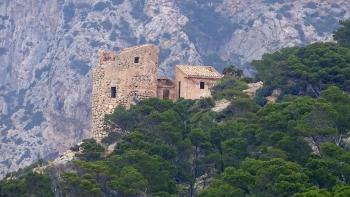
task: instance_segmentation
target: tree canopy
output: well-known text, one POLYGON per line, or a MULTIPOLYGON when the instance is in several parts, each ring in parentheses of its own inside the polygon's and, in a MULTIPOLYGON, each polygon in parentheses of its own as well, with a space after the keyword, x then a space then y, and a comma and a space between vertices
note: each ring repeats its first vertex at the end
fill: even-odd
POLYGON ((340 21, 340 26, 334 33, 334 37, 333 35, 334 40, 336 40, 339 44, 343 46, 350 47, 350 19, 346 20, 340 21))
POLYGON ((252 62, 257 70, 256 79, 249 79, 241 77, 242 72, 231 67, 225 70, 226 75, 212 90, 213 97, 196 100, 188 100, 180 99, 176 101, 162 100, 155 98, 147 99, 127 109, 122 106, 117 107, 114 112, 105 118, 108 129, 115 130, 114 126, 123 129, 122 133, 111 133, 99 143, 92 139, 84 140, 82 144, 74 149, 78 151, 76 158, 55 175, 50 168, 42 174, 33 173, 31 168, 20 171, 0 182, 0 196, 12 197, 49 196, 60 194, 67 197, 90 196, 119 196, 123 197, 146 196, 175 197, 175 196, 226 197, 234 196, 241 197, 307 197, 350 196, 350 190, 350 65, 350 50, 345 44, 344 32, 348 22, 343 22, 341 28, 334 34, 339 43, 317 43, 302 47, 286 48, 272 54, 263 55, 262 60, 252 62), (243 91, 251 80, 263 80, 264 88, 258 92, 255 99, 249 98, 243 91), (280 89, 283 93, 274 104, 266 104, 264 97, 269 95, 276 89, 280 89), (227 108, 217 112, 212 111, 215 101, 225 99, 230 102, 227 108), (117 144, 111 152, 111 144, 117 144))
POLYGON ((256 60, 252 62, 258 72, 256 77, 264 82, 266 88, 281 89, 284 94, 305 95, 315 97, 319 97, 321 91, 326 89, 330 86, 336 86, 345 91, 350 92, 350 49, 339 45, 335 43, 316 43, 303 47, 286 48, 272 54, 265 54, 261 60, 256 60))

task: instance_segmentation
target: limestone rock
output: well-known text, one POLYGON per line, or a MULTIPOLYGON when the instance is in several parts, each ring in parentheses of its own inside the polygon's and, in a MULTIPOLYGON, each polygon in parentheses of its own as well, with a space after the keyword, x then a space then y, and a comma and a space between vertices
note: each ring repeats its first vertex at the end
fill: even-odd
POLYGON ((261 0, 226 0, 218 1, 184 0, 57 0, 48 1, 28 0, 0 0, 0 7, 0 139, 0 177, 6 173, 28 165, 39 158, 53 159, 84 138, 89 137, 90 132, 92 83, 91 68, 97 64, 99 49, 117 51, 122 48, 139 44, 152 43, 160 47, 160 63, 158 72, 164 75, 173 72, 173 65, 180 63, 214 65, 219 70, 229 64, 234 64, 244 69, 246 73, 252 70, 248 63, 253 59, 260 58, 263 53, 275 51, 283 47, 307 44, 311 42, 332 40, 331 33, 336 27, 338 19, 350 18, 350 1, 346 0, 331 1, 315 0, 283 1, 261 0))
POLYGON ((215 101, 215 105, 211 110, 215 112, 220 112, 227 108, 231 103, 231 102, 225 99, 220 99, 222 100, 215 101))
POLYGON ((274 89, 272 92, 272 94, 270 96, 266 97, 267 101, 267 103, 272 103, 272 104, 276 102, 281 94, 282 93, 280 89, 274 89))
POLYGON ((261 89, 263 86, 263 82, 261 81, 254 83, 249 83, 248 85, 248 89, 242 91, 245 93, 251 98, 254 98, 256 94, 257 90, 261 89))

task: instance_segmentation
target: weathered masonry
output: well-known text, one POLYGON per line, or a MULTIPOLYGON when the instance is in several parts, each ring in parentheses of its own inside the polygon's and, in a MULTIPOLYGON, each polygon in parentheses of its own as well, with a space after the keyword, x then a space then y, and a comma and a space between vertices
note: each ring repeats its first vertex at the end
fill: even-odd
POLYGON ((176 98, 194 99, 198 99, 202 97, 210 97, 211 95, 210 89, 216 84, 218 80, 222 78, 222 75, 216 71, 214 67, 208 66, 201 66, 181 65, 177 65, 175 69, 176 96, 176 98))
POLYGON ((176 100, 175 87, 175 86, 174 82, 170 79, 166 77, 160 77, 158 78, 157 89, 157 96, 161 99, 167 99, 176 100))
POLYGON ((124 49, 117 55, 111 52, 99 51, 100 60, 93 72, 92 114, 92 137, 98 141, 107 136, 104 120, 105 114, 111 114, 118 105, 122 105, 127 108, 145 98, 158 97, 162 99, 168 99, 175 100, 179 98, 192 99, 198 99, 202 97, 211 97, 210 88, 223 76, 210 66, 177 65, 175 71, 175 80, 164 77, 157 78, 158 58, 158 48, 153 45, 143 45, 124 49))
POLYGON ((99 141, 108 134, 105 131, 104 116, 113 112, 118 105, 123 105, 127 107, 145 98, 156 97, 157 95, 157 78, 158 56, 158 49, 152 45, 142 45, 121 50, 118 55, 108 52, 99 51, 100 60, 93 72, 92 110, 92 137, 99 141))

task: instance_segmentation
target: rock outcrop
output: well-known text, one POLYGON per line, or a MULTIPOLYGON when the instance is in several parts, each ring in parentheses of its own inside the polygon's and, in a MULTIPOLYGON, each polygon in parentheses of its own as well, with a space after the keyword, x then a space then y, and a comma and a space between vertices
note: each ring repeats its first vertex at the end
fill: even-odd
POLYGON ((248 88, 242 91, 245 93, 251 98, 253 99, 255 97, 256 93, 259 89, 263 88, 263 83, 264 82, 260 81, 255 83, 250 83, 248 84, 248 88))

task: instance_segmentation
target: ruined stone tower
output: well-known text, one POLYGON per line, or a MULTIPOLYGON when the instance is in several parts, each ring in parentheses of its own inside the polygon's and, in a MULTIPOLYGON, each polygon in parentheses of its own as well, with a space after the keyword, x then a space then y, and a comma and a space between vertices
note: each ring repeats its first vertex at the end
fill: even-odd
POLYGON ((118 105, 123 105, 128 108, 133 104, 137 103, 141 99, 153 97, 157 97, 157 79, 158 57, 158 48, 153 45, 142 45, 121 50, 119 54, 115 55, 114 53, 101 51, 99 52, 100 60, 93 72, 92 114, 92 137, 98 141, 107 136, 105 129, 104 118, 105 114, 111 114, 118 105))

